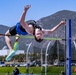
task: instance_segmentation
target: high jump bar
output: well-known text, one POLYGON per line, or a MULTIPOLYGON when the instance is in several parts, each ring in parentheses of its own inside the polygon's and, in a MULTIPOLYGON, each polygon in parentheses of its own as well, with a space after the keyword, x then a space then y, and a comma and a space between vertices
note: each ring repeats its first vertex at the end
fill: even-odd
MULTIPOLYGON (((34 36, 30 36, 20 35, 10 35, 0 34, 0 37, 5 36, 9 36, 22 38, 30 39, 34 38, 34 36)), ((64 41, 66 39, 60 38, 56 38, 44 37, 44 40, 63 40, 64 41)))

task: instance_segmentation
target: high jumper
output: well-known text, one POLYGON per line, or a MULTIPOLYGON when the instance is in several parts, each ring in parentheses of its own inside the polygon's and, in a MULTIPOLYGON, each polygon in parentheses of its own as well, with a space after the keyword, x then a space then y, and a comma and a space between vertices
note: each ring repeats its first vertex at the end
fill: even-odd
MULTIPOLYGON (((35 20, 27 21, 28 22, 25 21, 27 10, 32 6, 30 5, 26 5, 24 8, 24 10, 21 17, 19 21, 16 25, 12 27, 7 31, 6 31, 5 35, 11 35, 11 36, 14 35, 25 35, 29 34, 33 35, 35 39, 37 42, 41 42, 43 40, 43 36, 46 35, 53 33, 53 32, 61 26, 66 24, 66 22, 64 21, 62 21, 57 25, 51 29, 44 29, 38 25, 38 24, 35 20)), ((13 48, 11 44, 11 41, 10 36, 9 36, 5 36, 5 40, 7 45, 10 50, 13 50, 13 48)), ((19 37, 16 37, 16 43, 18 43, 19 37)))

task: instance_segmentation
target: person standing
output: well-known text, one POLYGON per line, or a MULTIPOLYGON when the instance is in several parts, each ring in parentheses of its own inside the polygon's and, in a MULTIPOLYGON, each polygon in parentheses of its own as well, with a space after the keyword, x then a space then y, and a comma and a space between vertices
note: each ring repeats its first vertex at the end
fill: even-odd
POLYGON ((20 73, 18 68, 16 67, 18 66, 15 66, 13 71, 13 75, 19 75, 20 73))

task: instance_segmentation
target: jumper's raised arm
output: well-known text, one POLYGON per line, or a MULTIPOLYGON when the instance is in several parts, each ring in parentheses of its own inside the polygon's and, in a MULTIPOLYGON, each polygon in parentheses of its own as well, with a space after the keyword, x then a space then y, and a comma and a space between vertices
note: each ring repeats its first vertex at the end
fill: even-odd
POLYGON ((45 34, 49 34, 53 32, 58 29, 61 25, 65 25, 66 23, 66 21, 61 21, 60 23, 51 29, 43 29, 43 33, 45 34))
POLYGON ((24 8, 24 10, 21 16, 20 21, 21 26, 28 31, 31 31, 28 29, 30 29, 28 25, 25 21, 26 16, 27 12, 27 10, 32 6, 30 5, 26 5, 24 8))

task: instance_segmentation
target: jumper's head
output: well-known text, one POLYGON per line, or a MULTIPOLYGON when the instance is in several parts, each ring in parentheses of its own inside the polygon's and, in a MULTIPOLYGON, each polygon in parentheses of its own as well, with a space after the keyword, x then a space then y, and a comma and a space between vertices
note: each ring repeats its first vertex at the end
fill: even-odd
POLYGON ((36 41, 38 42, 42 42, 43 40, 43 33, 41 29, 36 28, 35 31, 35 32, 34 36, 36 41))

